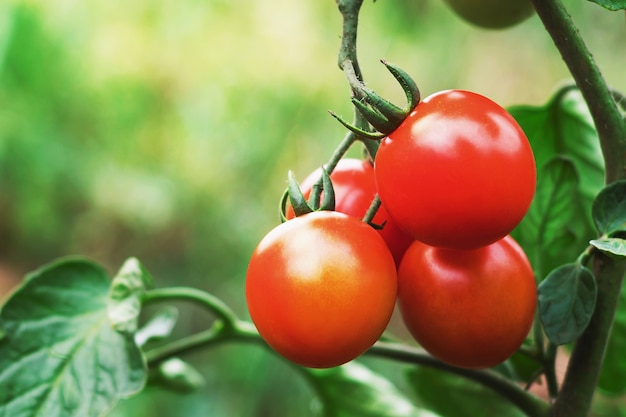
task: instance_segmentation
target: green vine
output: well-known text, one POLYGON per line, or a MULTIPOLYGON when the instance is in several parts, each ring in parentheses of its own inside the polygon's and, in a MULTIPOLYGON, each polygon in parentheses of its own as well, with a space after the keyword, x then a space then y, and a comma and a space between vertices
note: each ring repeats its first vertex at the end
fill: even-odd
MULTIPOLYGON (((566 9, 560 0, 532 0, 537 13, 555 44, 587 103, 597 131, 605 162, 606 171, 605 175, 607 184, 626 177, 626 124, 615 100, 615 93, 610 90, 566 9)), ((598 293, 595 311, 587 328, 577 342, 573 351, 563 385, 554 405, 553 416, 582 417, 588 414, 596 388, 611 328, 613 323, 625 272, 625 265, 596 252, 593 258, 593 270, 598 282, 598 293)))
MULTIPOLYGON (((152 367, 170 358, 189 353, 196 350, 229 342, 243 342, 267 346, 252 323, 238 319, 234 313, 220 300, 208 293, 199 290, 180 287, 173 287, 149 291, 144 298, 144 304, 149 303, 175 301, 187 301, 199 305, 217 318, 208 329, 148 350, 145 353, 148 365, 152 367)), ((366 352, 367 355, 429 367, 451 373, 476 382, 501 394, 531 417, 547 416, 548 404, 531 394, 515 383, 491 370, 469 370, 448 365, 438 360, 421 350, 397 343, 379 341, 366 352)))

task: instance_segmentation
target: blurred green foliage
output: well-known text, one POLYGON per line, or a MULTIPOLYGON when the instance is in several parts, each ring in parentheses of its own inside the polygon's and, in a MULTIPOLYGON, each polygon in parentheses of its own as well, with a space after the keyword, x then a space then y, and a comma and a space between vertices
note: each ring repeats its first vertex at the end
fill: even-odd
MULTIPOLYGON (((5 281, 58 257, 73 254, 91 257, 114 272, 126 257, 137 256, 152 273, 158 285, 190 285, 214 292, 245 318, 244 279, 247 260, 258 240, 278 222, 277 202, 286 184, 286 171, 292 168, 300 179, 326 161, 345 132, 326 112, 330 108, 347 117, 351 112, 348 87, 336 64, 342 22, 333 1, 189 0, 178 1, 18 0, 0 2, 0 281, 5 281)), ((480 30, 457 19, 440 0, 381 0, 363 5, 358 52, 367 82, 382 94, 402 104, 402 93, 378 60, 385 57, 416 77, 424 96, 440 89, 463 88, 483 93, 504 105, 543 103, 568 74, 536 16, 505 33, 480 30)), ((115 416, 312 416, 311 391, 288 365, 255 346, 226 346, 190 355, 206 378, 205 388, 186 397, 153 388, 118 407, 115 416)), ((623 14, 609 13, 585 2, 571 0, 566 2, 610 84, 626 91, 626 56, 616 53, 626 35, 623 14)), ((182 308, 178 335, 206 327, 211 318, 182 308)), ((388 376, 399 380, 397 369, 388 376)))

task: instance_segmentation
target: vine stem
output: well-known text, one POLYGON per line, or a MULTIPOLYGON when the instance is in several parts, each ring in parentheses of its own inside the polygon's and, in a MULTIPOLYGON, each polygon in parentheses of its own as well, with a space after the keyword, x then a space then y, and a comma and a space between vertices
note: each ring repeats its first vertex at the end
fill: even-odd
MULTIPOLYGON (((501 394, 524 412, 530 417, 546 417, 548 410, 548 404, 526 391, 510 380, 490 370, 471 370, 453 367, 434 358, 421 350, 397 343, 379 341, 365 353, 369 355, 428 367, 445 371, 479 383, 501 394)), ((213 326, 207 330, 191 335, 182 338, 149 350, 145 354, 149 366, 154 366, 172 357, 179 356, 195 350, 228 342, 246 342, 268 347, 252 323, 238 320, 225 327, 221 321, 215 322, 213 326)))
MULTIPOLYGON (((583 96, 588 106, 597 131, 605 162, 605 179, 607 184, 626 177, 626 123, 618 108, 611 91, 606 83, 566 9, 560 0, 531 0, 537 13, 554 42, 583 96)), ((593 270, 598 282, 598 292, 595 310, 590 322, 574 347, 561 391, 555 402, 552 412, 554 417, 583 417, 588 415, 597 385, 612 325, 614 320, 626 267, 623 263, 616 262, 597 252, 593 258, 593 270)))
POLYGON ((229 328, 235 326, 239 321, 239 319, 229 306, 224 303, 221 299, 207 292, 197 289, 189 287, 169 287, 167 288, 153 289, 146 292, 142 299, 142 305, 146 305, 151 303, 167 301, 189 301, 198 304, 213 314, 222 322, 225 327, 229 328))
POLYGON ((549 405, 545 402, 527 391, 509 379, 491 370, 478 370, 459 368, 444 363, 418 349, 399 344, 379 341, 369 350, 368 354, 429 367, 460 376, 479 383, 484 386, 489 388, 498 393, 515 405, 529 417, 544 417, 548 415, 549 405))
POLYGON ((611 92, 592 56, 561 0, 531 0, 537 13, 554 42, 584 98, 588 106, 597 130, 606 165, 606 179, 607 183, 626 177, 626 124, 619 110, 611 92))
MULTIPOLYGON (((362 80, 362 75, 356 55, 356 44, 359 10, 364 0, 336 0, 340 12, 343 17, 343 28, 341 44, 338 61, 338 65, 344 72, 352 89, 353 95, 360 96, 363 87, 362 80)), ((365 147, 371 159, 374 159, 378 146, 376 141, 359 138, 354 132, 348 131, 346 135, 331 156, 330 160, 325 166, 326 171, 331 175, 339 161, 356 141, 361 141, 365 147)), ((354 115, 354 125, 364 130, 369 130, 369 125, 359 112, 355 110, 354 115)), ((311 201, 317 201, 321 193, 321 177, 312 189, 310 197, 311 201)))

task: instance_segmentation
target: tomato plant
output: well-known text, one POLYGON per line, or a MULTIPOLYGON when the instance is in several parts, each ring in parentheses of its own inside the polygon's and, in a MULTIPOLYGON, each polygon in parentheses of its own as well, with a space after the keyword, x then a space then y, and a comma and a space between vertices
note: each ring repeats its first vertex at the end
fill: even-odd
POLYGON ((246 298, 250 315, 260 334, 273 349, 290 360, 304 366, 320 368, 336 366, 349 361, 360 355, 378 339, 387 325, 395 304, 397 285, 395 263, 382 238, 370 226, 355 218, 338 212, 320 211, 301 216, 279 225, 264 237, 252 255, 246 277, 246 298))
MULTIPOLYGON (((343 158, 338 163, 330 176, 335 194, 335 210, 359 219, 364 217, 377 193, 376 185, 373 167, 369 161, 352 158, 343 158)), ((385 241, 398 265, 407 247, 412 243, 413 239, 398 228, 391 219, 384 208, 379 208, 372 220, 375 225, 383 226, 378 231, 385 241)), ((320 179, 322 169, 318 169, 305 178, 301 185, 304 196, 308 199, 313 185, 320 179)), ((295 217, 292 206, 288 206, 286 212, 287 220, 295 217)))
POLYGON ((398 226, 416 239, 433 246, 470 249, 489 244, 509 234, 520 222, 529 208, 535 191, 536 171, 532 149, 522 129, 507 111, 486 97, 468 91, 450 90, 437 93, 423 100, 397 129, 383 139, 375 159, 375 171, 378 190, 383 205, 398 226))
POLYGON ((492 29, 500 29, 510 27, 523 21, 533 15, 534 11, 532 3, 528 0, 444 0, 463 20, 480 27, 492 29))
POLYGON ((535 314, 537 296, 533 271, 523 251, 513 239, 508 236, 490 245, 474 250, 456 250, 432 247, 419 242, 413 243, 407 251, 398 271, 398 301, 403 320, 414 338, 429 352, 443 361, 457 366, 469 368, 483 368, 495 366, 508 358, 521 346, 531 327, 535 314))
MULTIPOLYGON (((158 133, 170 130, 134 128, 138 108, 155 108, 157 119, 175 119, 175 132, 207 134, 209 147, 196 140, 183 140, 183 151, 159 161, 167 165, 159 174, 170 178, 169 164, 180 159, 191 163, 180 178, 193 179, 204 193, 206 184, 220 185, 208 192, 208 205, 227 204, 215 210, 186 211, 184 205, 197 201, 173 193, 171 206, 168 179, 153 186, 107 158, 86 159, 92 171, 108 167, 93 183, 85 178, 69 194, 95 186, 94 205, 61 204, 69 210, 64 217, 81 220, 71 234, 72 239, 84 235, 102 255, 134 231, 163 228, 166 243, 156 263, 171 271, 161 256, 175 247, 196 263, 184 268, 201 272, 208 291, 182 285, 179 273, 160 288, 138 259, 128 258, 112 280, 107 266, 76 256, 57 260, 27 274, 21 285, 0 301, 0 416, 101 417, 120 401, 151 387, 118 415, 177 415, 181 401, 188 415, 446 416, 481 415, 545 417, 585 417, 623 414, 626 368, 626 97, 613 82, 609 88, 571 17, 578 18, 583 5, 570 15, 560 0, 530 0, 572 76, 542 106, 511 105, 509 112, 489 99, 468 91, 447 90, 422 99, 417 83, 403 69, 382 61, 403 89, 408 104, 402 109, 374 92, 366 83, 357 56, 356 37, 362 0, 335 0, 343 19, 338 66, 345 73, 354 107, 352 123, 331 112, 348 130, 323 166, 338 169, 322 177, 323 199, 308 205, 291 172, 287 192, 279 200, 285 210, 288 198, 300 215, 270 230, 251 255, 249 250, 230 258, 251 230, 274 216, 264 205, 280 198, 270 195, 268 183, 284 161, 307 155, 313 146, 297 143, 295 152, 281 138, 327 136, 310 107, 293 94, 293 79, 277 66, 288 63, 302 76, 316 47, 256 19, 273 15, 275 6, 259 1, 258 7, 224 8, 250 29, 269 28, 256 38, 276 48, 229 48, 230 55, 202 61, 225 64, 207 78, 216 83, 198 90, 217 100, 206 108, 189 95, 189 72, 156 70, 156 82, 139 85, 140 101, 127 101, 125 76, 116 83, 119 60, 114 60, 113 89, 105 69, 98 77, 57 77, 67 73, 54 69, 76 66, 82 72, 88 65, 55 65, 58 56, 54 42, 38 39, 38 31, 60 28, 73 47, 94 46, 63 26, 31 19, 21 6, 6 6, 0 81, 9 106, 0 128, 10 139, 0 152, 3 167, 0 213, 25 212, 25 219, 0 230, 4 261, 13 266, 13 245, 32 233, 36 245, 49 240, 48 232, 25 220, 50 221, 41 203, 58 182, 40 181, 57 171, 63 183, 79 170, 65 159, 38 152, 41 140, 77 157, 102 141, 89 141, 86 149, 74 135, 106 139, 110 126, 141 161, 165 149, 158 133), (184 355, 227 343, 249 344, 264 351, 259 356, 224 350, 204 362, 187 362, 184 355), (393 224, 413 239, 398 266, 384 237, 393 224), (395 306, 417 343, 382 336, 395 306), (72 100, 72 88, 59 95, 45 81, 82 88, 98 81, 97 93, 72 100), (93 118, 71 103, 114 103, 115 111, 93 118), (187 302, 209 316, 173 333, 179 317, 188 317, 187 302), (210 366, 211 381, 195 398, 162 394, 164 391, 188 392, 203 386, 202 370, 210 366), (276 357, 264 354, 266 347, 287 358, 283 369, 257 372, 276 357), (214 380, 245 369, 229 384, 232 396, 215 389, 214 380), (375 163, 343 159, 354 144, 375 163), (130 127, 143 138, 136 147, 118 128, 130 127), (281 82, 264 84, 259 76, 267 67, 281 82), (232 308, 214 290, 240 295, 232 308), (106 230, 124 216, 122 235, 106 230), (246 300, 252 322, 237 315, 246 300), (30 95, 36 104, 34 113, 21 106, 30 95), (183 117, 184 131, 178 118, 162 117, 168 109, 183 117), (378 360, 347 363, 365 353, 378 360), (201 250, 191 240, 218 242, 201 250), (245 398, 240 409, 231 408, 232 398, 245 398), (143 106, 165 98, 172 106, 143 106), (290 41, 294 42, 296 57, 286 57, 290 41), (16 163, 28 176, 5 168, 16 163), (71 111, 49 112, 68 102, 71 111), (198 399, 210 407, 193 410, 198 399), (234 117, 224 130, 221 117, 234 117), (114 209, 115 215, 101 217, 101 211, 114 209), (367 223, 385 225, 381 233, 367 223), (557 368, 564 357, 565 373, 557 368)), ((407 49, 425 75, 435 69, 437 83, 452 80, 454 48, 470 45, 420 6, 424 16, 404 12, 413 6, 376 1, 410 26, 407 49), (426 36, 441 26, 452 36, 426 36)), ((448 0, 468 20, 484 27, 512 26, 531 11, 514 8, 524 2, 491 0, 448 0)), ((199 27, 217 30, 196 13, 219 12, 208 7, 192 8, 196 24, 191 32, 170 30, 170 20, 151 8, 149 22, 178 50, 199 27)), ((315 107, 329 78, 317 70, 303 77, 315 107)), ((522 88, 544 84, 523 78, 545 66, 521 48, 518 57, 532 63, 533 72, 507 73, 522 88)), ((290 22, 305 29, 311 15, 325 24, 327 15, 312 9, 327 2, 312 2, 290 22)), ((497 53, 457 63, 463 70, 478 61, 481 73, 501 58, 497 53)), ((590 0, 612 10, 626 9, 624 0, 590 0)), ((600 12, 587 19, 583 33, 601 20, 600 12)), ((278 21, 295 11, 283 3, 278 21)), ((146 256, 161 247, 149 239, 146 256)), ((150 75, 161 61, 148 59, 150 75)), ((432 79, 422 78, 420 85, 433 89, 432 79)), ((133 36, 133 51, 143 36, 133 36)))

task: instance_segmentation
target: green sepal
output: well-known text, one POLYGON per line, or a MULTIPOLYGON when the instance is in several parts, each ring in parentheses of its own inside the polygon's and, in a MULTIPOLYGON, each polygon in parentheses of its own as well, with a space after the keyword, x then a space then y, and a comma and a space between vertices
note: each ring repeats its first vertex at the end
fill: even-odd
POLYGON ((328 172, 324 167, 321 167, 322 173, 321 182, 316 183, 313 187, 322 187, 319 193, 312 192, 308 202, 294 176, 293 171, 288 171, 288 186, 280 200, 279 213, 282 222, 287 221, 286 215, 287 201, 289 201, 294 211, 296 217, 316 211, 326 210, 333 211, 335 207, 335 195, 332 181, 328 172), (321 191, 323 191, 323 196, 320 203, 319 195, 321 195, 321 191))
POLYGON ((320 205, 317 207, 317 202, 314 202, 315 210, 321 210, 334 211, 335 207, 335 194, 333 185, 329 174, 327 170, 323 167, 321 167, 322 173, 322 183, 323 197, 320 205))
POLYGON ((365 97, 366 104, 354 98, 352 100, 353 103, 370 124, 380 132, 388 135, 399 127, 406 118, 409 113, 416 107, 420 100, 420 92, 414 80, 404 71, 398 67, 389 63, 385 60, 380 60, 399 83, 403 90, 407 99, 407 108, 403 109, 381 97, 373 91, 364 87, 360 88, 358 92, 365 97))
POLYGON ((387 119, 396 128, 403 122, 407 115, 406 111, 380 96, 373 91, 368 89, 364 89, 363 92, 366 96, 366 100, 370 105, 387 119))
POLYGON ((420 91, 414 79, 408 75, 405 71, 383 59, 381 61, 399 83, 401 86, 407 98, 407 110, 404 112, 405 116, 419 104, 421 97, 420 91))
POLYGON ((359 137, 365 139, 375 140, 378 141, 387 136, 381 133, 369 132, 352 125, 344 120, 338 115, 332 111, 329 111, 330 115, 340 122, 343 126, 359 137))
POLYGON ((286 216, 287 203, 289 200, 289 190, 287 187, 283 193, 279 203, 279 217, 282 224, 288 220, 286 216))
POLYGON ((370 106, 355 98, 350 99, 356 108, 367 121, 378 131, 385 134, 388 134, 392 132, 397 128, 397 124, 388 119, 377 107, 370 106))
POLYGON ((295 178, 293 171, 288 171, 288 192, 289 200, 296 216, 300 216, 315 211, 311 208, 303 194, 301 189, 295 178))

